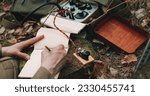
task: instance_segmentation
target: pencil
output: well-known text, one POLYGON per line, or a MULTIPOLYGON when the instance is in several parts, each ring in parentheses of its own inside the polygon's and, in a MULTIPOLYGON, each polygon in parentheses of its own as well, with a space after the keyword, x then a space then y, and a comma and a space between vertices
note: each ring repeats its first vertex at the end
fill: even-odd
POLYGON ((51 49, 49 49, 46 45, 45 48, 49 51, 51 51, 51 49))

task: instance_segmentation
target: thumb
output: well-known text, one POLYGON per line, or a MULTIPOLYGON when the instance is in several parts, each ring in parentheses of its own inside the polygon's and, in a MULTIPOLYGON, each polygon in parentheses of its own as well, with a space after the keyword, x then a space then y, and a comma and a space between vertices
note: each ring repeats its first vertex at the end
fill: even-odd
POLYGON ((30 58, 31 57, 27 54, 22 52, 18 52, 17 55, 17 56, 26 60, 29 60, 30 58))

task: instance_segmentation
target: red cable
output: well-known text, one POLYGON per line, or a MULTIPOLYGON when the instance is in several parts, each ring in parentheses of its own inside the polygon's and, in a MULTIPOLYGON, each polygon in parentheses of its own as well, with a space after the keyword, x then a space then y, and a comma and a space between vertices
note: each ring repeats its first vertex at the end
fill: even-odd
POLYGON ((55 28, 56 26, 56 29, 66 36, 71 42, 76 48, 76 45, 72 39, 64 32, 58 27, 57 27, 56 22, 56 18, 60 12, 60 14, 64 14, 64 12, 65 10, 60 10, 62 11, 59 11, 59 13, 55 15, 53 23, 54 25, 55 28))

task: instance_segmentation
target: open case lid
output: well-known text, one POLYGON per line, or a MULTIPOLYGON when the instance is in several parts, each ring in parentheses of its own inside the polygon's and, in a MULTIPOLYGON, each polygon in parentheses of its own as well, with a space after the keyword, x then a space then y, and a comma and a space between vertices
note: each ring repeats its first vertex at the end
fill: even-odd
POLYGON ((102 38, 108 41, 114 45, 118 47, 124 51, 128 53, 134 53, 138 47, 142 45, 148 38, 148 36, 145 31, 140 29, 141 28, 137 28, 132 26, 126 21, 120 17, 116 16, 114 16, 106 15, 103 19, 98 22, 95 28, 95 30, 96 34, 101 38, 102 38))

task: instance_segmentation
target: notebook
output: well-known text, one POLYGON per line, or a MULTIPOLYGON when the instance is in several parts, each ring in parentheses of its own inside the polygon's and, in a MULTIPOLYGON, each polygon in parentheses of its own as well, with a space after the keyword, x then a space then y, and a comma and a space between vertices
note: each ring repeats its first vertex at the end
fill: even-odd
MULTIPOLYGON (((41 64, 41 54, 43 50, 45 47, 46 46, 50 48, 51 49, 59 45, 59 44, 63 44, 67 52, 69 47, 68 45, 69 39, 63 34, 57 30, 48 28, 40 28, 38 32, 37 31, 37 36, 42 35, 44 35, 44 39, 43 39, 40 41, 34 44, 34 49, 32 53, 31 54, 30 58, 26 63, 22 70, 21 71, 19 75, 20 78, 32 78, 38 70, 40 68, 41 64)), ((66 35, 70 36, 70 33, 66 33, 66 35)))

